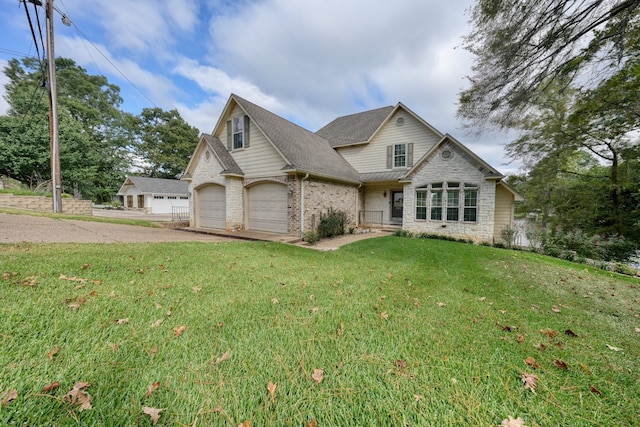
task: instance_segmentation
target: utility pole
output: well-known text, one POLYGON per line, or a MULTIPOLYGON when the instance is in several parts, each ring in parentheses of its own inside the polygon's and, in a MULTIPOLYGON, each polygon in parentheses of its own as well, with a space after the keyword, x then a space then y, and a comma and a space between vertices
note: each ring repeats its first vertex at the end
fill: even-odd
POLYGON ((53 200, 53 213, 62 213, 62 190, 60 160, 60 151, 58 121, 57 106, 57 96, 56 73, 54 45, 53 14, 54 7, 53 0, 46 0, 46 20, 47 42, 47 63, 49 82, 49 110, 50 132, 51 172, 53 200))

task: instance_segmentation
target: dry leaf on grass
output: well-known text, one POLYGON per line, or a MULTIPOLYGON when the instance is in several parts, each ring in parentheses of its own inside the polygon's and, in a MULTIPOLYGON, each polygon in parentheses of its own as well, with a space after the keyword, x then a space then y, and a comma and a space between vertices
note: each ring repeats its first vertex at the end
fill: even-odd
POLYGON ((199 286, 194 286, 192 289, 193 292, 196 293, 200 292, 202 288, 199 286))
POLYGON ((439 302, 436 304, 440 307, 445 307, 446 305, 445 303, 439 302))
POLYGON ((525 359, 525 363, 530 366, 531 366, 536 369, 539 369, 540 367, 540 366, 534 357, 528 357, 525 359))
POLYGON ((229 359, 230 357, 230 350, 228 350, 221 356, 216 358, 214 365, 216 365, 220 363, 229 359))
POLYGON ((402 369, 408 368, 407 367, 407 363, 406 361, 402 359, 398 359, 397 361, 396 359, 396 366, 402 369))
POLYGON ((148 397, 159 387, 160 383, 161 382, 155 382, 155 383, 148 385, 147 394, 146 392, 145 397, 148 397))
POLYGON ((159 327, 160 325, 163 321, 163 319, 158 319, 150 326, 153 328, 159 327))
POLYGON ((65 395, 65 399, 73 405, 79 406, 79 411, 87 410, 92 408, 91 401, 91 397, 85 389, 91 385, 87 382, 78 381, 80 382, 76 382, 72 389, 65 395))
POLYGON ((592 375, 592 371, 584 364, 580 364, 581 369, 589 375, 592 375))
POLYGON ((269 392, 271 398, 271 402, 274 403, 275 403, 275 393, 277 386, 277 385, 272 382, 269 382, 267 386, 267 388, 269 392))
POLYGON ((525 340, 525 334, 519 334, 517 338, 517 342, 519 343, 523 343, 525 340))
POLYGON ((554 365, 560 369, 565 370, 569 369, 568 368, 567 364, 564 362, 558 359, 555 359, 553 362, 554 365))
POLYGON ((318 420, 314 419, 310 422, 306 423, 306 427, 317 427, 318 425, 317 421, 318 420))
POLYGON ((555 313, 560 313, 561 311, 557 306, 553 306, 551 309, 551 311, 553 311, 555 313))
POLYGON ((572 337, 578 337, 578 336, 575 332, 570 329, 566 329, 564 333, 565 333, 565 335, 572 337))
POLYGON ((160 409, 151 407, 143 407, 142 410, 143 413, 149 415, 153 423, 153 425, 156 425, 159 419, 160 414, 163 410, 164 409, 160 409))
POLYGON ((597 396, 602 396, 602 392, 600 391, 595 387, 591 385, 590 386, 590 391, 593 393, 599 395, 597 396))
POLYGON ((534 393, 536 392, 538 377, 534 374, 523 373, 525 372, 521 373, 521 379, 525 388, 530 390, 534 393))
POLYGON ((55 382, 52 383, 44 387, 41 391, 43 393, 47 393, 59 387, 61 383, 55 382))
POLYGON ((545 335, 549 337, 549 338, 553 338, 559 334, 559 332, 554 330, 548 329, 541 329, 540 332, 545 335))
POLYGON ((524 420, 519 417, 515 419, 511 416, 508 416, 508 419, 505 419, 501 421, 500 427, 528 427, 524 424, 524 420))
POLYGON ((337 338, 341 337, 344 331, 344 323, 341 323, 340 326, 336 332, 336 336, 337 338))
POLYGON ((613 351, 619 352, 622 351, 624 350, 621 348, 620 348, 606 344, 607 348, 613 351))
POLYGON ((381 318, 385 320, 388 320, 389 316, 390 315, 386 312, 381 312, 380 315, 381 318))
POLYGON ((50 361, 53 361, 55 355, 58 353, 59 349, 58 347, 53 347, 47 354, 47 356, 50 361))
POLYGON ((174 337, 176 338, 180 337, 185 330, 186 330, 186 326, 182 325, 181 325, 173 328, 174 333, 174 337))
POLYGON ((17 389, 11 389, 13 390, 9 390, 2 395, 1 402, 3 407, 6 407, 10 402, 14 400, 18 397, 18 393, 17 389))
POLYGON ((129 322, 129 318, 121 318, 123 319, 118 319, 116 320, 116 324, 125 324, 129 322))
MULTIPOLYGON (((240 427, 250 427, 251 425, 251 421, 249 420, 247 420, 237 426, 240 427)), ((273 266, 272 264, 271 266, 273 266)))
POLYGON ((314 369, 314 372, 312 376, 313 380, 317 383, 320 383, 323 379, 324 371, 321 369, 314 369))

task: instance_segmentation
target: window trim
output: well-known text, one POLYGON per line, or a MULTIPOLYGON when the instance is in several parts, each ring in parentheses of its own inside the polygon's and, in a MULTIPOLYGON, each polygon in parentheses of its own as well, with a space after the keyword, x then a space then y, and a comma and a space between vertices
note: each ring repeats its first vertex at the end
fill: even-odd
POLYGON ((434 182, 415 188, 415 204, 414 209, 415 220, 421 222, 452 223, 460 223, 477 224, 479 216, 479 185, 474 183, 450 182, 434 182), (455 206, 451 206, 451 202, 455 202, 455 206), (468 219, 472 216, 474 219, 468 219), (472 193, 473 197, 469 198, 472 193))

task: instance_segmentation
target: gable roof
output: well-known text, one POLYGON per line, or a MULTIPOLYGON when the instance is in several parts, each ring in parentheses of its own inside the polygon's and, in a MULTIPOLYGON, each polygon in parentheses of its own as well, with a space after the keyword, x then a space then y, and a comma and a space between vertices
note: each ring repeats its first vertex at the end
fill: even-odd
POLYGON ((201 136, 216 157, 223 168, 222 175, 244 175, 242 170, 228 151, 223 143, 216 137, 206 134, 201 136))
POLYGON ((440 138, 443 134, 399 101, 395 106, 389 106, 337 118, 315 133, 329 140, 333 148, 354 145, 366 144, 377 134, 385 123, 400 109, 404 110, 440 138))
POLYGON ((417 170, 422 167, 423 163, 434 156, 435 154, 442 146, 447 145, 464 158, 480 172, 484 175, 486 180, 501 180, 504 176, 474 153, 452 136, 448 134, 445 134, 438 143, 433 146, 422 158, 417 161, 414 165, 404 176, 400 181, 410 180, 410 176, 417 170))
POLYGON ((328 140, 307 130, 236 95, 232 94, 225 110, 229 109, 229 103, 233 100, 239 105, 282 157, 287 164, 284 169, 352 182, 359 182, 359 174, 343 157, 332 148, 328 140))
POLYGON ((320 136, 328 140, 333 148, 337 147, 349 145, 359 144, 367 142, 379 127, 390 115, 395 108, 392 106, 388 106, 359 113, 344 116, 337 118, 317 131, 316 135, 320 136))
POLYGON ((147 194, 188 194, 188 183, 186 182, 174 179, 167 179, 133 176, 128 176, 117 194, 122 194, 124 186, 133 185, 142 193, 147 194))

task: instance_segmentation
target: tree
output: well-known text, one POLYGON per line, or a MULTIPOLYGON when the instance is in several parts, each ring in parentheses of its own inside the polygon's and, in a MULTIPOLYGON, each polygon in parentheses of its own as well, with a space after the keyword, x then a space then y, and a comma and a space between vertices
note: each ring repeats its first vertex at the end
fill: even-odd
POLYGON ((638 55, 638 35, 640 31, 640 0, 541 0, 537 1, 519 0, 479 0, 471 10, 471 22, 473 29, 465 38, 464 47, 476 56, 472 77, 468 77, 472 87, 462 91, 459 96, 460 103, 458 113, 470 126, 480 130, 491 125, 503 129, 510 128, 518 118, 536 103, 536 97, 543 93, 545 85, 558 82, 587 84, 590 80, 584 71, 588 70, 591 76, 596 73, 596 82, 609 74, 612 66, 617 66, 638 55))
MULTIPOLYGON (((99 201, 107 200, 124 178, 124 172, 129 167, 126 132, 123 128, 126 124, 119 106, 122 102, 118 87, 109 83, 105 77, 88 75, 84 68, 77 66, 71 59, 57 58, 56 63, 61 164, 63 191, 99 201)), ((6 97, 10 106, 7 116, 0 117, 0 173, 31 184, 50 179, 48 105, 42 65, 36 58, 25 58, 21 62, 13 58, 4 71, 9 78, 6 97)))
POLYGON ((159 108, 144 108, 140 115, 134 119, 137 139, 136 152, 143 162, 141 166, 144 174, 150 177, 167 178, 177 178, 183 173, 197 144, 199 132, 197 128, 191 126, 184 121, 177 110, 165 111, 159 108))

